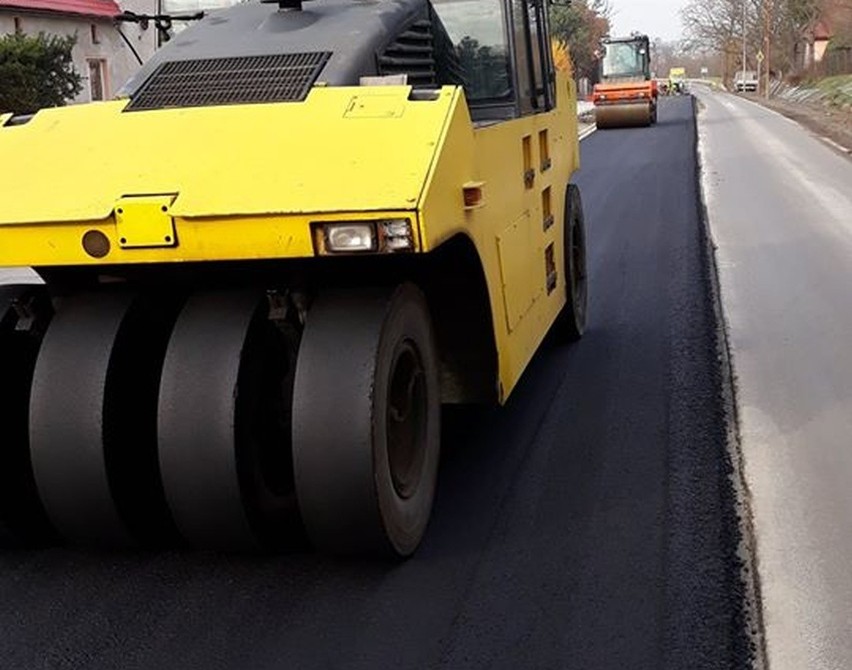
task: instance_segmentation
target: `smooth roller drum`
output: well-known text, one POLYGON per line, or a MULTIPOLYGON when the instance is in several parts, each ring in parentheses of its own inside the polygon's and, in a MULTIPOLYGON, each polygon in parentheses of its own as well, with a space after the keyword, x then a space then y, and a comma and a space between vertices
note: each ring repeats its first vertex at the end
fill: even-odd
POLYGON ((652 103, 634 104, 615 104, 596 107, 595 114, 596 126, 600 129, 628 127, 649 126, 652 122, 652 103))

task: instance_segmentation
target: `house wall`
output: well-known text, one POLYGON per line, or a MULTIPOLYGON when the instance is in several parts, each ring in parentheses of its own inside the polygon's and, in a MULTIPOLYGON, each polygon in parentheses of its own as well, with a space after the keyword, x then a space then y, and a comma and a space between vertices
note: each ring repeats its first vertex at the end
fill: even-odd
MULTIPOLYGON (((81 92, 70 102, 79 103, 92 101, 96 87, 97 71, 92 78, 91 61, 102 73, 102 89, 103 99, 111 99, 125 81, 138 71, 140 65, 133 53, 117 31, 121 30, 135 48, 144 63, 156 50, 156 30, 152 24, 145 30, 135 23, 114 23, 111 19, 80 16, 30 12, 4 7, 0 9, 0 35, 11 34, 16 30, 16 17, 21 31, 26 34, 34 35, 40 32, 58 35, 77 34, 77 42, 72 52, 74 67, 83 79, 81 92)), ((140 13, 156 14, 157 0, 126 0, 121 3, 122 9, 140 13)))
POLYGON ((822 12, 821 17, 830 28, 832 37, 852 37, 852 3, 848 0, 825 0, 822 12))
POLYGON ((828 40, 815 40, 813 46, 813 62, 817 63, 821 62, 823 58, 828 44, 828 40))

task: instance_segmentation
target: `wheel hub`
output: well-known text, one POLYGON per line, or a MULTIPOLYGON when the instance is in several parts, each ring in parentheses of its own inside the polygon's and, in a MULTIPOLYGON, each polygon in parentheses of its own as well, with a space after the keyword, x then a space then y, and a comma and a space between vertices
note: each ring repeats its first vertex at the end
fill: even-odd
POLYGON ((427 403, 424 373, 418 352, 411 342, 407 341, 402 344, 394 362, 391 377, 387 415, 387 448, 393 486, 399 496, 405 499, 410 497, 415 492, 420 479, 424 458, 423 446, 427 421, 427 403))

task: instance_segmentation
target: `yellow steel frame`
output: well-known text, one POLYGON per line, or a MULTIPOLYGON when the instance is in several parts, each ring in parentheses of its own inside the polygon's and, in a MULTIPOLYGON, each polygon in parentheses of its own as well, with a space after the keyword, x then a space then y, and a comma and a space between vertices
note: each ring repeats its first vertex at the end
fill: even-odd
POLYGON ((444 86, 434 100, 409 100, 409 86, 315 87, 304 102, 133 112, 124 112, 125 100, 41 111, 27 124, 3 127, 8 115, 0 118, 0 156, 15 156, 16 169, 0 177, 0 265, 55 266, 313 257, 311 224, 318 221, 358 221, 406 217, 417 223, 416 252, 429 253, 454 236, 465 235, 474 243, 487 281, 498 353, 501 401, 510 392, 565 300, 564 290, 546 287, 545 255, 548 248, 557 268, 563 268, 563 213, 566 184, 579 163, 573 82, 557 72, 557 107, 549 112, 478 126, 472 124, 461 88, 444 86), (86 231, 101 231, 110 242, 109 252, 100 259, 87 255, 81 242, 86 231), (474 183, 482 197, 476 206, 465 206, 463 188, 474 183))

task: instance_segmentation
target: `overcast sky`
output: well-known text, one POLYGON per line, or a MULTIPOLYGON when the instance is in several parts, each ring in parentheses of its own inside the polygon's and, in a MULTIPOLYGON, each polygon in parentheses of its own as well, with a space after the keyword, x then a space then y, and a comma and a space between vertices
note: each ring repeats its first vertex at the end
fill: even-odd
POLYGON ((676 41, 680 39, 682 30, 679 12, 687 0, 610 0, 611 10, 611 36, 629 35, 633 30, 646 34, 651 38, 659 37, 666 41, 676 41))

